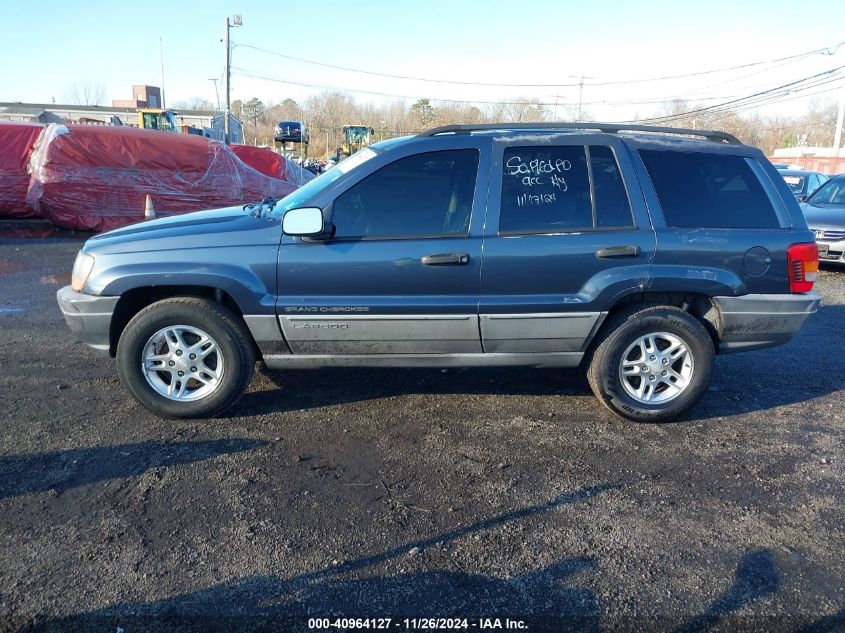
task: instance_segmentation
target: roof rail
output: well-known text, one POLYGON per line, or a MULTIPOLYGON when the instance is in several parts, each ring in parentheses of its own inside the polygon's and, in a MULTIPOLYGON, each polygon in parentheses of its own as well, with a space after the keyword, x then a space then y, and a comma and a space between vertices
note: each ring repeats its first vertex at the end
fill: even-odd
POLYGON ((618 123, 603 123, 585 122, 583 123, 502 123, 467 125, 449 125, 433 128, 422 132, 417 136, 434 136, 444 134, 468 134, 475 131, 494 130, 592 130, 615 134, 621 131, 628 131, 673 134, 702 137, 711 141, 737 145, 742 145, 741 141, 731 134, 720 131, 700 130, 618 123))

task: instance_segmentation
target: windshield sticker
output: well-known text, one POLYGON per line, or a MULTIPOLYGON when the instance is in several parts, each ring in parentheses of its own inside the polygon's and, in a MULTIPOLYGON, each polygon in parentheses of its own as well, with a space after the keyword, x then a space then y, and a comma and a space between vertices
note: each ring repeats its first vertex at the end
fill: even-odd
POLYGON ((341 173, 346 173, 367 161, 376 156, 376 153, 372 150, 368 148, 364 148, 339 163, 336 167, 341 173))

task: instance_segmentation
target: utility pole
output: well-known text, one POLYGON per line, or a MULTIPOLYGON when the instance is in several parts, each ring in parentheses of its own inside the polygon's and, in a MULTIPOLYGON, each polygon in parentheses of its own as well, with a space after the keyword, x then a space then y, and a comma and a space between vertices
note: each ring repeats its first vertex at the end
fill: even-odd
POLYGON ((577 113, 576 122, 580 122, 581 118, 582 110, 582 97, 584 81, 584 77, 582 73, 579 82, 579 91, 578 106, 577 113))
POLYGON ((576 122, 580 122, 582 114, 582 99, 584 83, 584 79, 594 79, 594 77, 585 76, 582 72, 578 82, 579 90, 578 105, 576 122))
POLYGON ((161 86, 160 90, 161 94, 161 108, 166 110, 165 101, 164 74, 163 48, 163 40, 160 36, 160 56, 161 78, 161 86))
POLYGON ((230 28, 229 16, 226 16, 226 25, 224 41, 225 53, 225 92, 224 115, 224 141, 226 145, 230 144, 230 67, 231 59, 230 38, 229 34, 230 28))
POLYGON ((231 102, 230 95, 231 71, 231 59, 230 30, 231 26, 242 26, 242 16, 236 13, 231 24, 228 15, 226 19, 226 26, 224 40, 225 54, 226 58, 225 65, 225 98, 224 121, 224 138, 226 145, 230 144, 230 115, 231 117, 230 106, 231 102))
POLYGON ((220 100, 218 88, 218 83, 217 85, 218 79, 216 78, 209 78, 209 81, 213 82, 215 90, 216 100, 216 108, 218 112, 220 109, 220 100))
MULTIPOLYGON (((840 101, 837 118, 834 139, 834 158, 838 159, 840 154, 842 131, 845 120, 845 88, 843 88, 843 92, 841 96, 840 101)), ((834 169, 838 170, 838 165, 834 165, 834 169)))

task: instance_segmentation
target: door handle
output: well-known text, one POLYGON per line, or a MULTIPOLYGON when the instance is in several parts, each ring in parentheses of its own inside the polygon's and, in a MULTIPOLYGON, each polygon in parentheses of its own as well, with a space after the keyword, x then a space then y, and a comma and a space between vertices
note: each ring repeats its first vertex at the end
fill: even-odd
POLYGON ((628 245, 624 246, 619 246, 599 248, 596 252, 596 257, 602 258, 637 257, 640 253, 640 247, 635 245, 628 245))
POLYGON ((420 261, 424 265, 466 265, 469 261, 469 255, 466 253, 442 253, 423 256, 420 261))

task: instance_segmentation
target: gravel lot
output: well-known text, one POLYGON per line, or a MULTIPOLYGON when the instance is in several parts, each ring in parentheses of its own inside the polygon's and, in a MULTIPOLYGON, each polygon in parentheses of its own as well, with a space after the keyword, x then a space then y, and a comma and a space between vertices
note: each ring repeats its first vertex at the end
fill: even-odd
POLYGON ((595 401, 581 372, 553 370, 325 370, 257 373, 249 392, 228 418, 199 421, 166 421, 154 417, 130 400, 118 382, 113 361, 72 340, 54 301, 82 242, 58 233, 32 240, 12 224, 0 228, 0 630, 308 630, 308 617, 392 616, 392 630, 405 630, 404 617, 467 617, 471 629, 484 617, 526 620, 531 630, 845 630, 845 271, 825 270, 817 284, 825 303, 800 334, 783 348, 719 358, 712 389, 683 422, 641 426, 615 418, 595 401))

